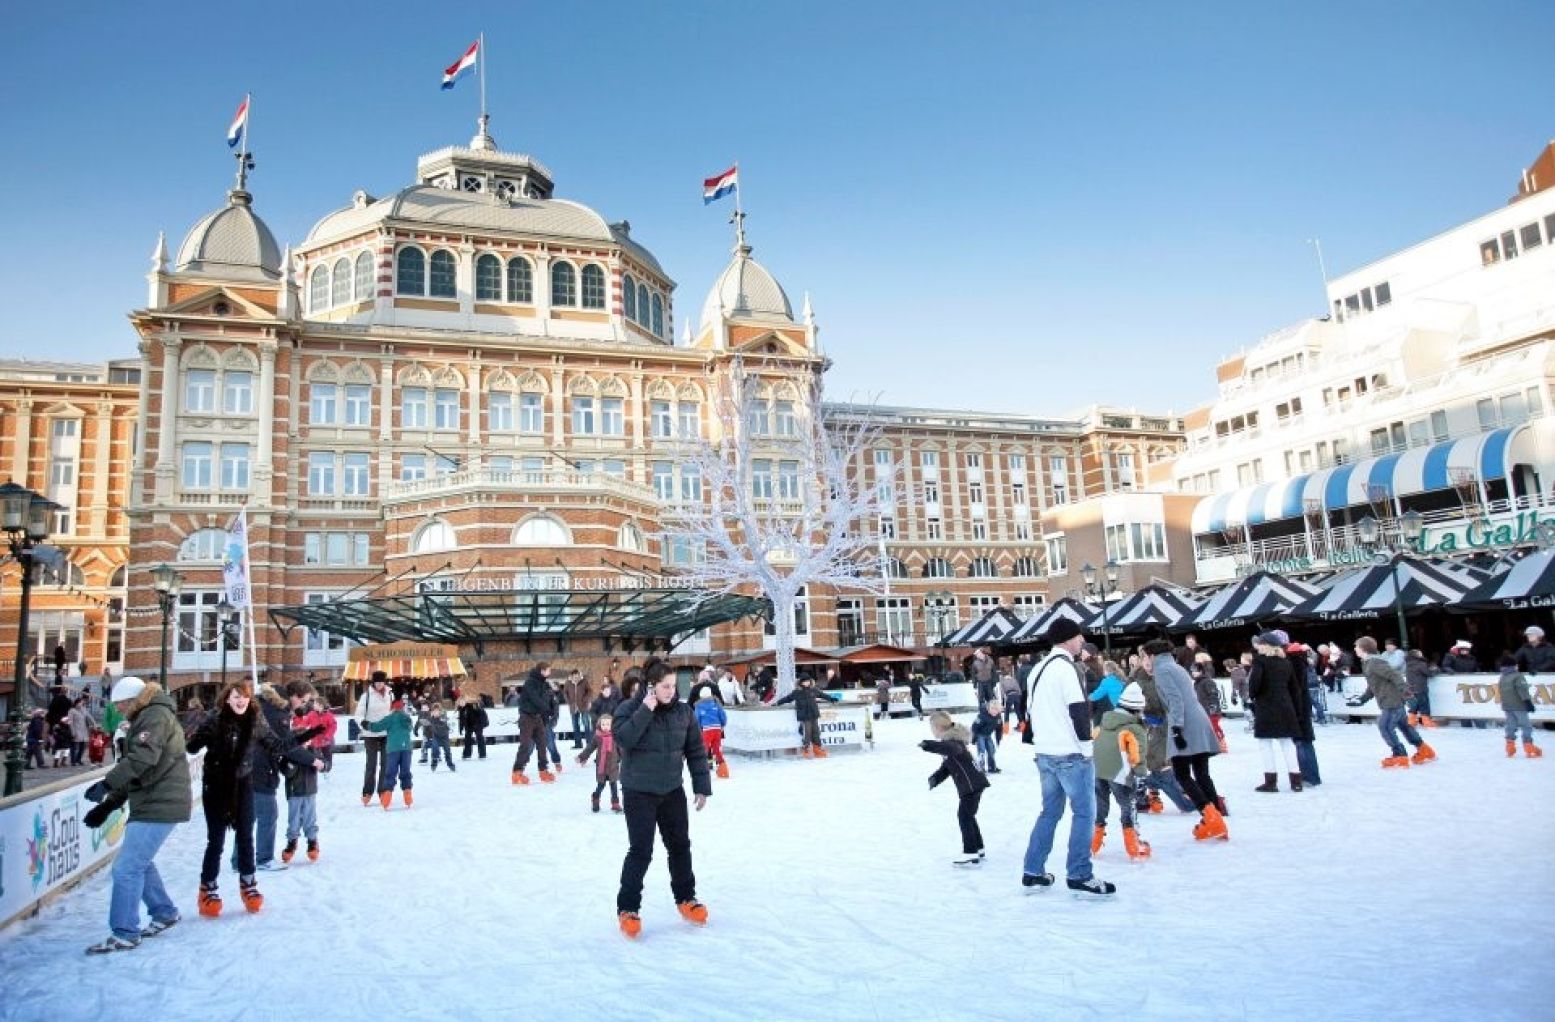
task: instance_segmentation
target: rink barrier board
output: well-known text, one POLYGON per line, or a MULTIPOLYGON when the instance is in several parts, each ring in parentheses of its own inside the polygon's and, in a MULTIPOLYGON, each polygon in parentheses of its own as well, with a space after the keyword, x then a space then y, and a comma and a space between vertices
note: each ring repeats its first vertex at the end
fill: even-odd
MULTIPOLYGON (((1499 674, 1479 673, 1475 674, 1437 674, 1429 680, 1431 718, 1444 720, 1503 721, 1505 716, 1499 702, 1499 674)), ((1536 724, 1555 724, 1555 675, 1527 675, 1530 693, 1535 705, 1532 721, 1536 724)), ((1334 716, 1375 718, 1381 714, 1374 698, 1362 707, 1329 704, 1329 713, 1334 716)), ((1340 690, 1344 698, 1360 695, 1367 688, 1364 677, 1352 675, 1344 679, 1340 690)))

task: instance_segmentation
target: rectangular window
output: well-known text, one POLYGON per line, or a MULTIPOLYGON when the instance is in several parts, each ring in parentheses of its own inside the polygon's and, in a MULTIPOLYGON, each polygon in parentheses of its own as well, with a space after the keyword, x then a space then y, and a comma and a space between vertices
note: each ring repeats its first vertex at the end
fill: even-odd
POLYGON ((1500 238, 1502 253, 1502 257, 1508 261, 1518 256, 1518 251, 1515 231, 1508 231, 1501 234, 1500 238))
POLYGON ((253 405, 253 380, 251 371, 229 371, 224 374, 223 383, 223 412, 227 414, 247 415, 252 413, 253 405))
POLYGON ((975 481, 981 481, 983 477, 983 461, 981 453, 969 453, 964 456, 964 465, 968 480, 975 481))
POLYGON ((343 461, 344 496, 366 497, 370 495, 370 454, 363 452, 345 453, 343 461))
POLYGON ((750 434, 759 436, 770 434, 770 429, 768 405, 766 400, 750 400, 746 413, 746 428, 750 434))
POLYGON ((1067 457, 1062 455, 1051 455, 1049 459, 1049 474, 1053 505, 1062 505, 1068 503, 1068 490, 1067 457))
POLYGON ((1447 439, 1449 435, 1447 417, 1445 411, 1436 411, 1431 413, 1430 420, 1432 433, 1435 440, 1440 441, 1447 439))
POLYGON ((700 503, 702 499, 702 479, 699 466, 692 463, 683 463, 680 468, 680 495, 682 501, 700 503))
POLYGON ((212 484, 212 445, 207 442, 191 442, 183 444, 182 467, 183 488, 188 489, 209 489, 212 484))
POLYGON ((345 426, 366 427, 371 426, 372 389, 369 384, 350 384, 345 387, 345 426))
POLYGON ((1499 402, 1500 406, 1501 424, 1509 426, 1519 424, 1527 420, 1527 405, 1522 393, 1518 392, 1502 396, 1499 402))
POLYGON ((940 500, 939 483, 936 481, 928 480, 923 483, 924 501, 929 504, 937 505, 940 500))
POLYGON ((1538 386, 1531 386, 1525 392, 1525 397, 1527 404, 1527 411, 1530 418, 1537 418, 1543 414, 1543 406, 1541 390, 1538 386))
POLYGON ((656 461, 651 464, 651 471, 652 483, 655 494, 659 500, 667 502, 674 500, 674 467, 672 462, 666 461, 656 461))
POLYGON ((1007 459, 1008 471, 1013 483, 1018 484, 1023 484, 1026 478, 1027 466, 1026 456, 1022 454, 1010 454, 1007 459))
POLYGON ((405 429, 425 429, 428 424, 428 393, 425 387, 407 387, 402 389, 401 427, 405 429))
POLYGON ((876 599, 877 627, 882 641, 896 644, 911 645, 913 641, 911 600, 907 597, 881 597, 876 599))
POLYGON ((1065 536, 1060 535, 1047 538, 1045 543, 1047 555, 1047 574, 1052 575, 1063 574, 1067 572, 1067 540, 1065 536))
POLYGON ((1478 401, 1476 406, 1479 424, 1482 430, 1490 430, 1495 428, 1497 424, 1494 399, 1485 398, 1478 401))
POLYGON ((64 487, 73 486, 75 479, 75 462, 72 457, 60 456, 51 459, 50 476, 51 485, 55 487, 64 487))
POLYGON ((221 488, 225 490, 247 490, 250 484, 250 449, 248 444, 222 444, 221 449, 221 488))
POLYGON ((896 523, 893 517, 885 516, 879 517, 879 533, 882 538, 890 540, 896 538, 896 523))
POLYGON ((798 467, 798 461, 785 461, 778 462, 778 486, 777 491, 779 499, 793 501, 800 500, 800 489, 798 467))
POLYGON ((1134 454, 1130 452, 1117 452, 1115 466, 1119 487, 1127 489, 1135 488, 1136 482, 1134 464, 1134 454))
POLYGON ((594 398, 587 396, 574 396, 572 400, 572 434, 577 435, 593 435, 596 431, 596 420, 594 398))
POLYGON ((335 484, 335 455, 331 452, 312 452, 309 456, 308 487, 310 496, 334 496, 336 491, 335 484))
POLYGON ((657 438, 668 438, 673 436, 673 426, 671 408, 671 402, 662 400, 650 401, 650 436, 657 438))
POLYGON ((797 436, 798 428, 794 403, 790 401, 777 401, 775 405, 775 424, 777 436, 797 436))
POLYGON ((772 499, 774 491, 772 460, 768 459, 754 459, 751 463, 752 495, 755 500, 768 500, 772 499))
POLYGON ((1127 525, 1107 525, 1104 530, 1105 536, 1105 546, 1108 559, 1113 561, 1122 562, 1130 560, 1127 539, 1127 525))
POLYGON ((436 455, 434 459, 433 468, 436 475, 441 476, 447 475, 457 471, 460 467, 458 461, 451 457, 444 455, 436 455))
POLYGON ((439 388, 434 393, 435 428, 439 430, 458 430, 460 426, 459 391, 451 388, 439 388))
POLYGON ((700 406, 698 402, 682 400, 678 404, 677 410, 678 420, 678 434, 681 438, 688 439, 700 437, 700 406))
POLYGON ((943 531, 942 522, 939 517, 928 517, 926 520, 926 534, 928 539, 933 540, 943 540, 943 531))
POLYGON ((187 371, 183 411, 187 413, 208 413, 215 411, 215 380, 216 374, 214 370, 195 369, 187 371))
POLYGON ((508 392, 494 392, 489 395, 488 402, 488 429, 492 431, 500 431, 506 432, 514 430, 513 395, 508 392))
POLYGON ((626 474, 626 466, 624 461, 616 459, 608 459, 603 462, 603 473, 607 476, 617 479, 624 479, 626 474))
POLYGON ((1304 473, 1312 471, 1313 465, 1313 455, 1311 449, 1305 449, 1298 452, 1298 460, 1299 470, 1304 473))
POLYGON ((1370 442, 1373 455, 1379 455, 1387 453, 1389 448, 1389 440, 1388 431, 1386 427, 1374 429, 1370 432, 1370 442))
POLYGON ((1377 307, 1380 308, 1391 303, 1391 291, 1389 282, 1383 282, 1376 285, 1374 289, 1375 299, 1377 307))
POLYGON ((536 393, 522 393, 519 398, 519 431, 528 434, 544 433, 544 424, 543 395, 536 393))
POLYGON ((973 481, 968 484, 969 503, 976 505, 980 505, 984 503, 984 494, 982 481, 973 481))
POLYGON ((971 527, 972 540, 983 541, 987 540, 987 524, 986 520, 980 519, 972 520, 971 527))
POLYGON ((621 436, 625 435, 624 418, 624 398, 602 398, 601 407, 601 434, 608 436, 621 436))
POLYGON ((487 466, 492 473, 505 475, 510 474, 513 470, 513 458, 510 456, 493 456, 487 459, 487 466))
POLYGON ((1480 243, 1480 253, 1483 266, 1489 266, 1499 262, 1499 253, 1497 242, 1493 238, 1480 243))
POLYGON ((920 467, 922 477, 927 480, 938 478, 939 468, 939 454, 935 451, 921 451, 920 456, 920 467))
POLYGON ((400 477, 401 481, 413 481, 425 479, 427 475, 425 454, 412 454, 408 453, 401 456, 401 470, 400 477))
POLYGON ((337 424, 337 387, 332 384, 315 383, 310 385, 309 423, 313 425, 324 426, 337 424))
POLYGON ((1031 527, 1029 522, 1023 521, 1016 521, 1013 525, 1013 538, 1018 541, 1030 541, 1031 537, 1031 527))

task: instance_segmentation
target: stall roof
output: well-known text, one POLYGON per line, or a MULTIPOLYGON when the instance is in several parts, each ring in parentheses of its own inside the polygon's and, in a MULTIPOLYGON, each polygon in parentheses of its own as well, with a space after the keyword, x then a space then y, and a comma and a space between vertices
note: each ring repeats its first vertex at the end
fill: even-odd
MULTIPOLYGON (((794 652, 796 666, 837 663, 840 657, 802 647, 795 647, 794 652)), ((776 662, 776 652, 769 650, 726 662, 726 666, 762 665, 776 662)))
POLYGON ((830 653, 841 662, 857 664, 912 661, 926 659, 925 655, 920 654, 913 650, 885 644, 874 643, 837 648, 830 653))
POLYGON ((567 641, 594 640, 629 651, 641 648, 671 649, 678 639, 711 625, 770 614, 770 602, 763 598, 678 588, 597 590, 449 591, 343 600, 270 609, 271 619, 286 632, 299 625, 368 643, 407 641, 472 644, 479 653, 487 641, 555 642, 560 649, 567 641))

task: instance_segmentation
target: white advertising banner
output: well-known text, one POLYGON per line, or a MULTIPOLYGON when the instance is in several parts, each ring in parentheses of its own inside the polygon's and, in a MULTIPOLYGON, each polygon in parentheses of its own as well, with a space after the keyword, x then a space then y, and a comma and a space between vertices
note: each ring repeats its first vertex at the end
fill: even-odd
MULTIPOLYGON (((1500 707, 1499 674, 1436 675, 1430 679, 1430 706, 1432 719, 1502 721, 1505 715, 1500 707)), ((1536 723, 1555 723, 1555 678, 1544 675, 1528 676, 1530 694, 1536 706, 1531 719, 1536 723)), ((1329 712, 1342 716, 1377 717, 1380 711, 1374 699, 1359 707, 1347 707, 1341 699, 1331 699, 1329 712)), ((1364 678, 1351 675, 1344 680, 1342 691, 1345 698, 1362 694, 1366 686, 1364 678)))
MULTIPOLYGON (((766 752, 800 748, 801 733, 791 705, 769 708, 728 708, 723 746, 726 751, 745 752, 766 752)), ((822 744, 828 747, 861 747, 864 740, 869 710, 865 706, 856 704, 834 703, 821 708, 820 727, 822 744)))
MULTIPOLYGON (((926 684, 922 686, 920 703, 924 710, 976 708, 975 686, 970 683, 946 683, 942 684, 926 684)), ((876 705, 878 697, 875 689, 849 689, 832 693, 840 696, 843 703, 876 705)), ((889 690, 891 713, 911 713, 910 689, 905 686, 894 686, 889 690)))

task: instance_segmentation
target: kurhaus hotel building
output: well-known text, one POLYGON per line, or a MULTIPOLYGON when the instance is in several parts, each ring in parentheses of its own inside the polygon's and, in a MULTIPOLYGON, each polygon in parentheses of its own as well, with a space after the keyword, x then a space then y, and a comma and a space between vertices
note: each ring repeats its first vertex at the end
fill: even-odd
MULTIPOLYGON (((490 691, 540 656, 574 663, 673 644, 672 657, 728 659, 761 651, 773 641, 747 603, 700 605, 674 588, 673 574, 699 551, 663 531, 662 508, 704 497, 686 445, 715 437, 740 372, 758 376, 757 401, 738 421, 757 451, 752 483, 759 498, 781 502, 798 487, 790 462, 759 457, 764 440, 798 433, 810 415, 875 420, 879 441, 854 469, 872 483, 878 467, 892 465, 900 481, 879 520, 890 593, 806 592, 795 614, 799 645, 823 650, 875 640, 920 649, 996 604, 1027 613, 1050 598, 1041 512, 1052 506, 1142 486, 1146 466, 1168 462, 1182 447, 1181 419, 1096 407, 1068 419, 896 407, 808 406, 828 363, 807 298, 799 312, 738 231, 732 258, 688 323, 676 324, 673 280, 628 225, 553 194, 553 173, 534 157, 502 151, 484 130, 470 142, 421 157, 413 184, 387 197, 359 192, 284 249, 260 217, 244 180, 169 253, 159 241, 149 272, 146 306, 131 313, 141 360, 121 370, 124 386, 83 409, 82 427, 96 437, 109 406, 109 436, 93 449, 93 545, 78 556, 94 595, 124 603, 121 643, 81 642, 89 670, 157 671, 162 621, 150 571, 167 562, 183 575, 170 628, 169 677, 174 688, 211 680, 220 668, 221 555, 228 527, 246 507, 259 663, 287 676, 338 674, 353 639, 455 641, 479 688, 490 691)), ((29 426, 30 461, 10 453, 23 401, 38 415, 40 400, 10 383, 0 398, 12 477, 41 491, 49 470, 42 419, 29 426)))

